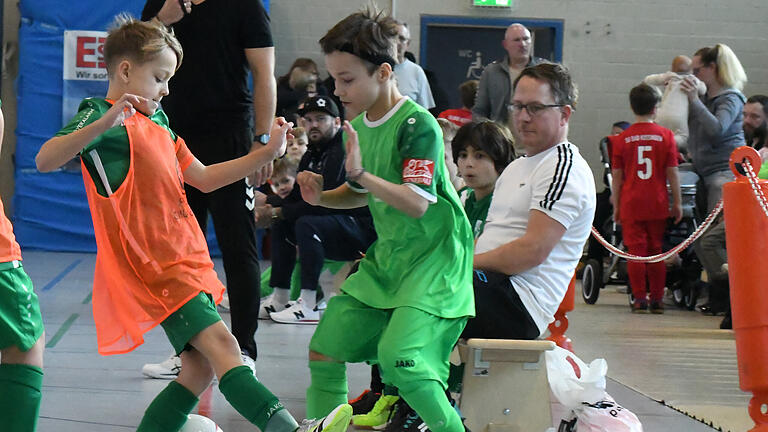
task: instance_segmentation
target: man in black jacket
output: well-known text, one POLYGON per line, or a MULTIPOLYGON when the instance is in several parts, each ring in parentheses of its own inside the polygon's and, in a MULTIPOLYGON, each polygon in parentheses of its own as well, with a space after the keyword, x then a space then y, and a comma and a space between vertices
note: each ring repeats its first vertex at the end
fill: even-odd
MULTIPOLYGON (((259 314, 259 318, 270 318, 279 323, 316 324, 319 320, 319 312, 316 306, 318 280, 325 259, 344 261, 358 259, 376 238, 370 213, 366 207, 348 210, 330 209, 311 205, 292 194, 284 200, 270 200, 272 207, 262 208, 256 213, 260 223, 266 216, 272 220, 272 267, 270 285, 275 292, 263 302, 259 314), (300 263, 301 297, 295 304, 288 306, 290 279, 296 262, 297 248, 300 263)), ((300 161, 298 171, 310 170, 323 176, 323 190, 335 189, 346 181, 344 165, 345 155, 338 108, 333 100, 326 96, 316 96, 306 100, 299 108, 300 123, 307 131, 309 142, 308 149, 300 161)))

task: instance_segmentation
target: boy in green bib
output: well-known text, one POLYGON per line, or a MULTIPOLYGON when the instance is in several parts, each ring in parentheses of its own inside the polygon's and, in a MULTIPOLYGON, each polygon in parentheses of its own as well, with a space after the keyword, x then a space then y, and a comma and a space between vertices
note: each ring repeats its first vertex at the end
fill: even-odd
MULTIPOLYGON (((2 202, 0 200, 0 432, 32 432, 36 430, 40 407, 43 376, 44 329, 37 296, 34 292, 32 282, 23 269, 20 246, 16 241, 11 223, 5 215, 2 202)), ((2 112, 0 112, 0 144, 2 141, 4 122, 2 112)))
POLYGON ((468 318, 474 315, 472 283, 472 233, 458 197, 448 177, 440 128, 430 113, 399 93, 393 72, 396 53, 397 23, 390 17, 367 10, 350 15, 335 26, 320 40, 328 70, 335 80, 336 92, 352 121, 345 124, 347 156, 345 166, 348 182, 335 189, 323 192, 321 176, 305 171, 297 177, 305 202, 332 208, 352 208, 369 205, 378 239, 368 250, 357 271, 341 286, 342 294, 332 298, 310 344, 311 384, 307 392, 307 415, 322 415, 347 399, 345 362, 374 362, 379 364, 384 380, 398 387, 402 398, 418 413, 432 432, 459 432, 464 430, 461 420, 445 395, 450 353, 468 318))

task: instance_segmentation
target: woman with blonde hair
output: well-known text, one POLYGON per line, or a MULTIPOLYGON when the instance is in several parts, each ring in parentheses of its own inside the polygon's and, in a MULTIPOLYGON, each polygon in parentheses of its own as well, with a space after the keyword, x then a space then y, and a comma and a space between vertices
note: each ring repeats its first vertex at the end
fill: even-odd
MULTIPOLYGON (((734 149, 745 144, 743 129, 743 109, 746 99, 741 90, 748 79, 741 64, 731 49, 723 43, 700 49, 694 54, 692 65, 693 74, 707 86, 707 93, 699 98, 691 78, 686 78, 680 88, 687 93, 690 102, 688 119, 689 133, 688 145, 695 170, 701 178, 697 192, 697 205, 706 197, 706 205, 698 206, 703 216, 711 212, 721 198, 723 184, 733 180, 734 176, 729 168, 729 156, 734 149)), ((720 221, 708 230, 694 246, 697 255, 709 276, 709 301, 699 308, 710 315, 724 310, 730 317, 727 276, 721 270, 725 249, 724 221, 720 221)))
POLYGON ((690 103, 688 123, 690 133, 689 140, 689 147, 695 169, 703 181, 706 191, 706 211, 711 211, 722 196, 722 185, 733 179, 728 163, 730 153, 745 142, 742 128, 743 120, 743 107, 746 99, 741 90, 747 81, 747 76, 737 57, 727 45, 719 44, 712 47, 701 48, 693 55, 692 68, 693 74, 707 86, 707 93, 699 98, 692 78, 687 78, 680 87, 688 96, 690 103))

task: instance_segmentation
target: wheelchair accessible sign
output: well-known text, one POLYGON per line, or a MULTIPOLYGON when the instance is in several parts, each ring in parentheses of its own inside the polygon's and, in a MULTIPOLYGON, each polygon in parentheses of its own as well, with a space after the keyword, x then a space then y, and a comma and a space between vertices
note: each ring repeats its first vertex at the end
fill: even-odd
POLYGON ((63 57, 63 86, 62 109, 62 126, 69 122, 77 112, 80 102, 87 97, 105 97, 108 87, 108 78, 103 56, 104 43, 108 33, 100 31, 68 30, 64 32, 63 57))

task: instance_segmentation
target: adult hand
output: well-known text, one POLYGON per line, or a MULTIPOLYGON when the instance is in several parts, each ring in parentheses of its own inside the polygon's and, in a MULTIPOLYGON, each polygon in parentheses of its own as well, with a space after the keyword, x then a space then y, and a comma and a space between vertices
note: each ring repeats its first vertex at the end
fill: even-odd
POLYGON ((287 146, 287 140, 293 137, 291 133, 293 125, 293 122, 287 122, 284 117, 277 117, 273 122, 270 133, 270 137, 269 141, 266 145, 266 147, 272 149, 276 153, 275 158, 278 158, 285 154, 287 146))
POLYGON ((323 191, 323 176, 308 170, 299 172, 295 181, 299 184, 301 195, 305 202, 316 206, 320 204, 320 198, 323 191))
MULTIPOLYGON (((266 145, 262 145, 259 141, 252 144, 251 152, 263 148, 267 148, 273 151, 275 159, 280 157, 285 153, 287 145, 288 138, 292 138, 291 131, 293 123, 286 121, 283 117, 279 117, 274 120, 270 133, 270 140, 266 145)), ((262 185, 271 177, 273 170, 273 162, 270 162, 257 169, 250 175, 247 178, 248 183, 257 187, 262 185)))
POLYGON ((259 187, 265 183, 271 177, 273 170, 273 162, 269 162, 258 169, 248 176, 246 178, 247 183, 255 187, 259 187))
POLYGON ((345 169, 348 176, 358 174, 363 168, 358 139, 358 134, 352 126, 350 122, 345 120, 343 125, 343 129, 347 134, 345 169))
POLYGON ((266 205, 254 208, 254 217, 255 223, 257 228, 269 228, 272 224, 272 211, 273 207, 267 203, 266 205))
POLYGON ((694 78, 690 77, 685 77, 681 82, 680 87, 681 91, 685 92, 690 102, 698 98, 698 94, 694 78))
POLYGON ((192 8, 192 4, 190 0, 166 0, 156 17, 165 25, 169 26, 181 20, 185 14, 191 13, 192 8))
POLYGON ((144 107, 146 109, 154 105, 156 110, 157 104, 152 100, 139 96, 131 94, 123 94, 101 118, 107 124, 107 128, 111 128, 122 124, 124 120, 134 115, 138 108, 144 107))

